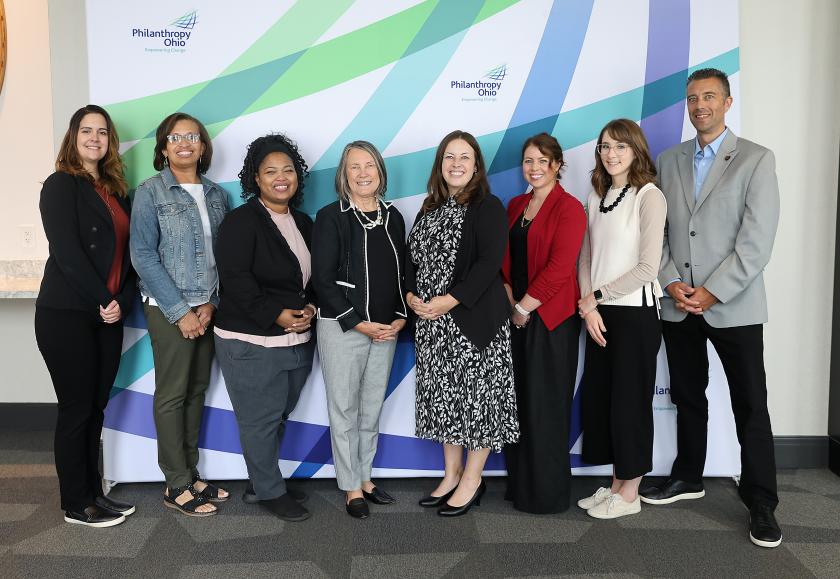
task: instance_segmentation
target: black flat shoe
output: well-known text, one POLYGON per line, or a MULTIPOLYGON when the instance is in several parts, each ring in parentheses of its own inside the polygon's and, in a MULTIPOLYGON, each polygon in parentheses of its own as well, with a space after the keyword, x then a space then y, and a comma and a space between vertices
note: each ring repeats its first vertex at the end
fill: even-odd
POLYGON ((704 488, 702 483, 693 483, 669 478, 664 482, 659 485, 651 486, 642 489, 639 493, 641 501, 645 503, 659 505, 670 504, 680 500, 695 499, 702 498, 705 494, 704 488))
POLYGON ((454 488, 444 495, 440 496, 429 495, 419 500, 419 506, 427 508, 439 507, 445 505, 447 501, 454 493, 457 487, 454 488))
POLYGON ((99 496, 95 498, 95 505, 97 506, 125 516, 128 516, 134 513, 136 509, 134 505, 114 500, 106 496, 99 496))
MULTIPOLYGON (((256 504, 260 502, 253 488, 253 484, 249 481, 245 491, 242 496, 242 501, 248 504, 256 504)), ((305 503, 308 499, 308 495, 303 491, 287 487, 287 494, 293 499, 299 503, 305 503)))
POLYGON ((753 505, 750 511, 749 537, 752 543, 758 546, 768 548, 776 548, 782 541, 782 533, 774 515, 773 508, 767 505, 753 505))
POLYGON ((355 518, 364 519, 369 518, 369 508, 365 498, 353 498, 346 505, 346 510, 349 515, 355 518))
POLYGON ((394 504, 397 500, 383 490, 375 486, 371 492, 362 491, 365 499, 375 504, 384 505, 394 504))
POLYGON ((479 506, 481 498, 486 490, 486 483, 482 480, 479 486, 476 490, 473 496, 466 504, 457 507, 449 505, 448 502, 437 511, 438 515, 445 517, 455 517, 463 515, 467 513, 473 505, 479 506))
POLYGON ((259 501, 260 505, 267 509, 280 519, 291 522, 299 522, 310 518, 311 513, 287 493, 276 498, 262 501, 259 501))
POLYGON ((124 515, 110 510, 101 508, 96 505, 91 505, 83 510, 82 512, 66 511, 64 517, 65 522, 97 528, 111 527, 122 523, 126 520, 124 515))

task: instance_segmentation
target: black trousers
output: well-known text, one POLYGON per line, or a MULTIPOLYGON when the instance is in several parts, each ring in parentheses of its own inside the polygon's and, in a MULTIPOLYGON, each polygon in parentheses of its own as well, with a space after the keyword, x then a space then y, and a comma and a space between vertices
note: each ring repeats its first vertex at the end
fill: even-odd
POLYGON ((749 509, 756 501, 775 507, 778 503, 773 435, 767 405, 766 379, 763 356, 763 326, 759 324, 739 327, 717 328, 710 326, 702 316, 688 315, 682 322, 663 322, 663 330, 669 366, 671 399, 677 408, 677 444, 678 454, 672 467, 671 478, 693 482, 701 482, 705 463, 707 446, 708 403, 705 392, 708 385, 709 367, 707 351, 707 339, 711 342, 719 356, 728 382, 737 435, 741 448, 741 477, 738 494, 749 509))
POLYGON ((541 319, 537 311, 525 328, 511 330, 512 353, 520 433, 519 442, 504 446, 508 474, 507 483, 507 496, 517 510, 541 514, 562 512, 568 509, 570 501, 571 472, 569 453, 569 435, 571 407, 577 369, 580 321, 575 313, 550 332, 541 319))
POLYGON ((96 497, 102 495, 101 474, 99 470, 100 439, 104 418, 104 411, 119 366, 123 333, 123 323, 105 324, 97 315, 86 312, 38 307, 35 316, 35 330, 37 343, 51 376, 58 403, 58 415, 55 431, 54 454, 60 489, 62 510, 79 511, 91 505, 96 497))
POLYGON ((621 480, 629 480, 644 475, 652 469, 653 438, 653 414, 652 405, 655 386, 657 353, 661 345, 661 326, 655 306, 607 306, 598 307, 606 328, 606 347, 600 347, 587 333, 582 389, 583 460, 590 464, 613 464, 616 477, 621 480))

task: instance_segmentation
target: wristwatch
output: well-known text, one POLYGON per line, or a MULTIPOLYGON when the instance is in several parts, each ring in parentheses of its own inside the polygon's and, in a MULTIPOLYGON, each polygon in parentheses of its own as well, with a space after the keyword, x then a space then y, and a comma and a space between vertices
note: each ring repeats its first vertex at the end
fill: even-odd
POLYGON ((603 295, 600 289, 596 289, 593 293, 594 297, 596 300, 596 302, 600 304, 603 300, 603 295))

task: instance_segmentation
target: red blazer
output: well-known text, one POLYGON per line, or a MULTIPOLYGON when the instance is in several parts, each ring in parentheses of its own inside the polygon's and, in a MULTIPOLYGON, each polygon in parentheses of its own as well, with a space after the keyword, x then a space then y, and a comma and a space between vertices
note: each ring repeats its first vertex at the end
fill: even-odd
MULTIPOLYGON (((566 192, 559 182, 549 194, 529 228, 527 236, 528 248, 528 294, 542 302, 538 313, 548 329, 553 330, 568 317, 575 314, 580 294, 577 278, 576 265, 586 226, 586 216, 581 202, 566 192)), ((521 216, 531 198, 532 192, 512 198, 508 206, 509 230, 521 216)), ((510 252, 508 247, 505 254, 502 269, 502 275, 505 283, 510 284, 510 252)))

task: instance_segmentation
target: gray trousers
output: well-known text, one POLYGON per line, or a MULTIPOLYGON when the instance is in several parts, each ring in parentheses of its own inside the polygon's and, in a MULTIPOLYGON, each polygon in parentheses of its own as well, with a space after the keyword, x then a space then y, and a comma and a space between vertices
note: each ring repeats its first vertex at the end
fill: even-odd
POLYGON ((379 420, 393 360, 396 342, 392 341, 376 343, 366 336, 354 330, 343 332, 338 322, 331 320, 319 320, 317 326, 318 348, 326 389, 331 439, 337 483, 341 490, 348 491, 360 489, 362 482, 371 480, 372 463, 377 449, 379 429, 379 420))
POLYGON ((279 452, 285 429, 286 420, 295 407, 311 369, 314 351, 312 342, 289 347, 268 348, 233 339, 225 339, 214 335, 218 362, 222 371, 238 424, 241 445, 249 476, 258 499, 265 500, 276 498, 286 493, 286 486, 278 464, 279 452))

